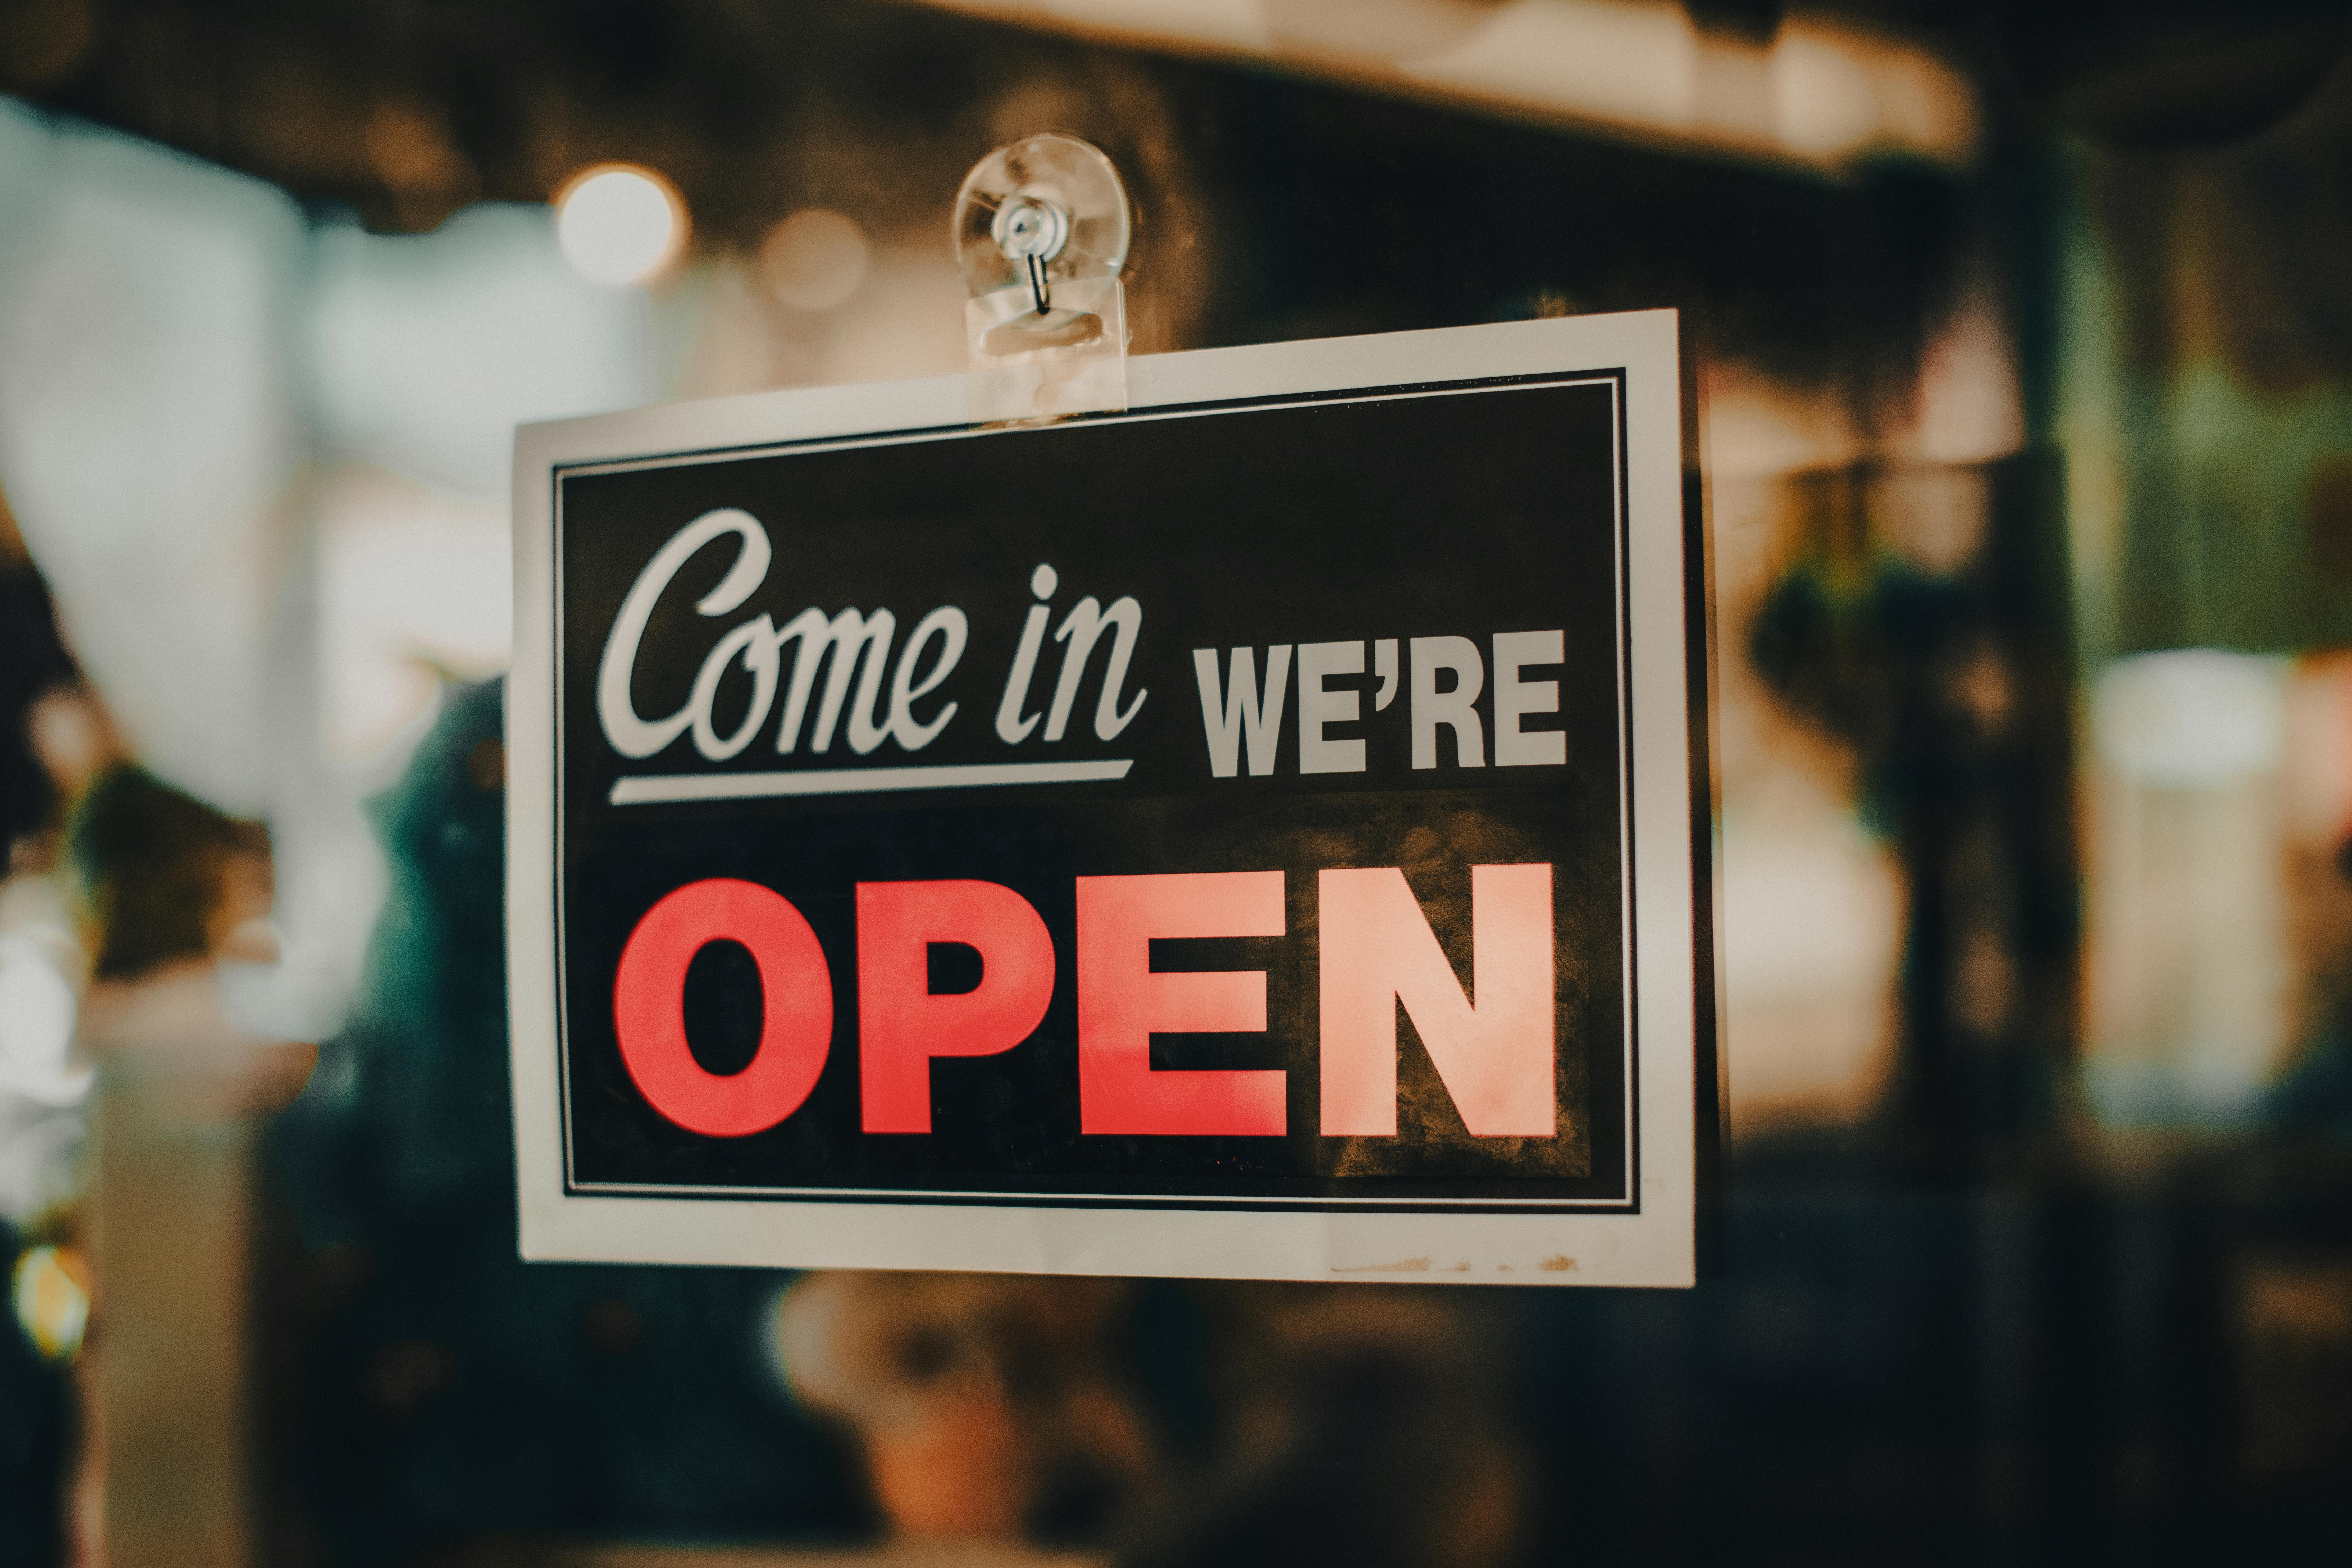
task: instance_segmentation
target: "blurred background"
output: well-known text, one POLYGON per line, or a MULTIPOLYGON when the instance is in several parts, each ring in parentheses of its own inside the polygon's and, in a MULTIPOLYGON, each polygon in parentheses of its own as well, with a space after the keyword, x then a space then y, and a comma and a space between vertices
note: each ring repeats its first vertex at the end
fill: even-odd
POLYGON ((748 1564, 814 1561, 1440 1563, 2141 1563, 2335 1560, 2352 1528, 2352 13, 2315 0, 0 0, 0 1564, 748 1564), (1333 1289, 520 1265, 515 1259, 499 898, 509 437, 515 422, 746 390, 957 372, 966 354, 948 215, 963 172, 999 142, 1055 128, 1108 149, 1140 210, 1128 295, 1135 353, 1673 305, 1696 342, 1716 595, 1730 1144, 1714 1276, 1692 1293, 1333 1289))

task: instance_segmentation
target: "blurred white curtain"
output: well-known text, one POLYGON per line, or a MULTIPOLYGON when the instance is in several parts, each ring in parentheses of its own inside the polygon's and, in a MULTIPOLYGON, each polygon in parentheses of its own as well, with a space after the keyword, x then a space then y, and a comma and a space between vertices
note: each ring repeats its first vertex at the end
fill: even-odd
POLYGON ((232 988, 257 1029, 310 1037, 333 1026, 351 994, 383 878, 357 803, 391 776, 430 716, 436 670, 479 677, 503 668, 509 642, 506 483, 515 424, 644 403, 660 393, 652 305, 642 290, 593 286, 566 269, 545 207, 477 206, 429 236, 377 237, 344 220, 318 226, 277 187, 125 136, 0 100, 0 479, 76 652, 142 763, 173 784, 230 812, 269 820, 280 875, 277 915, 286 963, 232 988))

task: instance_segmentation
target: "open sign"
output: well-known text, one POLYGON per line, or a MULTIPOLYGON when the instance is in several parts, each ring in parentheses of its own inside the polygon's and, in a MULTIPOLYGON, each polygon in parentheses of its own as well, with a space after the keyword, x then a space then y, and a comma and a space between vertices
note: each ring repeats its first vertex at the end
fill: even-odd
POLYGON ((1673 314, 1654 312, 1139 360, 1130 413, 1021 429, 963 426, 954 381, 772 395, 526 428, 518 440, 518 661, 509 697, 510 953, 523 1247, 527 1257, 1256 1276, 1677 1283, 1692 1277, 1693 1207, 1713 1121, 1713 984, 1701 537, 1685 505, 1682 381, 1673 314))

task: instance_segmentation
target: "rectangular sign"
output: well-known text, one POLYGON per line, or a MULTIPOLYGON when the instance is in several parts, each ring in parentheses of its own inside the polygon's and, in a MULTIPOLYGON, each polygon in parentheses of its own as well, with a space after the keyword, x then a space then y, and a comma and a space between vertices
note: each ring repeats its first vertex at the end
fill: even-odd
POLYGON ((1713 1131, 1713 1009, 1702 535, 1685 513, 1684 398, 1675 314, 1664 311, 1161 356, 1133 362, 1130 412, 1027 428, 966 426, 956 380, 773 394, 524 428, 517 455, 517 660, 509 693, 510 985, 523 1253, 540 1258, 1525 1283, 1688 1284, 1700 1163, 1713 1131))

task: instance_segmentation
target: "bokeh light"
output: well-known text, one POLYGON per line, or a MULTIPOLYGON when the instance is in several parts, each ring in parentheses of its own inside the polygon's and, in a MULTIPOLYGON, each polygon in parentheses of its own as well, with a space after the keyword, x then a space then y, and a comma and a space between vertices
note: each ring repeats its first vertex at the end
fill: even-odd
POLYGON ((645 282, 663 272, 683 250, 688 226, 687 208, 675 188, 659 173, 635 165, 608 164, 588 169, 568 181, 556 197, 558 237, 565 258, 579 274, 598 283, 619 287, 645 282))
POLYGON ((89 1320, 89 1269, 75 1248, 43 1245, 26 1250, 18 1259, 12 1277, 11 1300, 19 1323, 28 1339, 43 1355, 54 1360, 69 1361, 79 1352, 89 1320))
POLYGON ((864 281, 869 259, 869 247, 862 229, 846 216, 826 208, 803 208, 786 216, 771 232, 761 247, 761 267, 776 299, 791 308, 813 311, 828 310, 847 300, 864 281))

